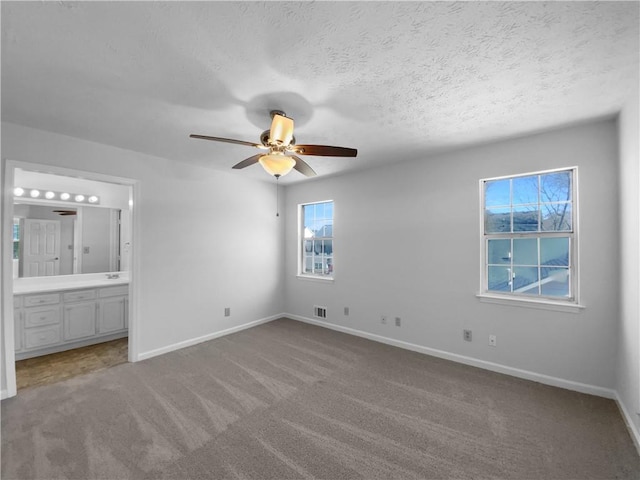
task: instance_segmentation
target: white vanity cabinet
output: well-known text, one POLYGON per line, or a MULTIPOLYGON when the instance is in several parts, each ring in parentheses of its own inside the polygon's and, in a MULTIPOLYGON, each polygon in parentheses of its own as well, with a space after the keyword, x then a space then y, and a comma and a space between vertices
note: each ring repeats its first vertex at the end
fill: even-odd
POLYGON ((96 335, 96 290, 80 290, 82 291, 68 292, 63 294, 64 302, 64 340, 74 340, 96 335))
POLYGON ((128 284, 110 287, 90 288, 42 293, 14 295, 15 347, 17 360, 38 356, 111 340, 127 336, 128 284))
POLYGON ((61 333, 60 293, 48 293, 44 294, 25 295, 21 300, 22 307, 20 316, 22 323, 14 329, 22 332, 22 339, 21 343, 24 350, 41 348, 60 343, 62 338, 61 333))
POLYGON ((128 309, 128 286, 117 286, 113 287, 100 289, 99 295, 100 297, 98 304, 98 331, 101 333, 106 333, 121 330, 128 327, 127 317, 128 309))

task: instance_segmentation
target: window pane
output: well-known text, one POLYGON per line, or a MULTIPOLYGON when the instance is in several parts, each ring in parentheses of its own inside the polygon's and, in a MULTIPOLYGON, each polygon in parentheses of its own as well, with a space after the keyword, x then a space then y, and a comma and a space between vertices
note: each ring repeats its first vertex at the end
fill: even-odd
POLYGON ((318 233, 319 236, 327 237, 331 237, 332 235, 332 221, 330 220, 325 220, 319 230, 318 233))
POLYGON ((563 172, 559 172, 541 175, 541 187, 540 191, 541 197, 540 202, 559 202, 571 200, 571 171, 565 171, 563 172))
POLYGON ((538 231, 538 211, 536 206, 522 206, 513 208, 513 232, 524 231, 538 231))
POLYGON ((514 292, 538 295, 538 267, 514 267, 513 290, 514 292))
POLYGON ((570 203, 560 203, 556 204, 541 204, 542 214, 542 231, 572 231, 572 209, 570 203))
POLYGON ((511 216, 509 207, 502 208, 493 208, 490 210, 486 210, 485 215, 485 233, 506 233, 511 232, 511 216))
POLYGON ((309 229, 313 231, 313 226, 315 219, 315 205, 305 205, 304 207, 303 205, 303 210, 304 226, 309 229))
POLYGON ((498 291, 509 292, 511 291, 510 278, 510 268, 505 267, 490 266, 488 269, 488 291, 498 291))
POLYGON ((510 205, 510 179, 505 180, 489 181, 485 183, 485 207, 494 206, 505 206, 510 205))
POLYGON ((323 219, 325 218, 324 209, 324 205, 326 204, 321 203, 319 204, 315 204, 315 215, 317 219, 323 219))
POLYGON ((540 261, 541 265, 568 266, 569 256, 569 237, 564 237, 562 238, 542 238, 540 241, 540 261))
POLYGON ((569 268, 553 268, 543 267, 541 270, 541 275, 543 279, 541 283, 541 294, 546 296, 569 297, 569 268))
POLYGON ((333 202, 329 202, 325 204, 325 218, 329 219, 333 219, 333 202))
POLYGON ((538 266, 538 252, 537 239, 534 238, 530 239, 513 239, 513 261, 514 265, 529 265, 538 266))
POLYGON ((513 199, 512 203, 515 205, 520 204, 538 204, 538 177, 536 174, 535 176, 521 177, 513 179, 512 187, 513 189, 513 199))
POLYGON ((325 254, 330 255, 333 253, 333 241, 331 240, 324 240, 323 243, 323 250, 325 254))
POLYGON ((488 263, 496 265, 501 264, 510 264, 511 258, 511 240, 507 239, 499 239, 497 240, 488 240, 488 263))
POLYGON ((312 273, 313 261, 313 256, 311 255, 305 255, 304 260, 304 264, 303 269, 304 273, 312 273))
POLYGON ((314 243, 310 240, 305 240, 304 243, 304 250, 307 254, 308 253, 312 252, 312 243, 314 243))

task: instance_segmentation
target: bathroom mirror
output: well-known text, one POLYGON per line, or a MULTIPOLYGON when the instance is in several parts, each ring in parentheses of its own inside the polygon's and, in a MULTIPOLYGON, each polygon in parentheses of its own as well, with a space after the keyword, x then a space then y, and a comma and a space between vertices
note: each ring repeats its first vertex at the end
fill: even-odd
POLYGON ((131 187, 124 185, 19 168, 14 169, 13 233, 13 278, 89 274, 128 271, 131 233, 131 187))
POLYGON ((121 240, 121 210, 117 209, 86 206, 63 207, 44 204, 14 202, 13 248, 14 276, 21 277, 47 276, 121 271, 121 252, 123 248, 121 240))

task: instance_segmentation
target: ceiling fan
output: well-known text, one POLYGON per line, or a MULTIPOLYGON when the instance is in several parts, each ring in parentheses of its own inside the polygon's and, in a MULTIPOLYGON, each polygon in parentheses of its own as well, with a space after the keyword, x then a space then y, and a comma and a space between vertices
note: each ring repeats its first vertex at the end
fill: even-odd
POLYGON ((57 213, 62 216, 73 216, 77 215, 77 211, 75 210, 53 210, 54 213, 57 213))
POLYGON ((309 177, 316 176, 316 172, 304 161, 296 155, 326 156, 339 157, 357 157, 357 149, 342 147, 319 145, 296 144, 293 134, 294 122, 283 111, 274 110, 270 112, 272 119, 271 128, 263 132, 260 137, 260 143, 256 143, 239 140, 201 135, 191 134, 190 138, 200 139, 244 145, 263 150, 267 153, 260 153, 250 157, 236 164, 232 168, 241 169, 259 162, 268 173, 278 178, 287 174, 293 169, 309 177))

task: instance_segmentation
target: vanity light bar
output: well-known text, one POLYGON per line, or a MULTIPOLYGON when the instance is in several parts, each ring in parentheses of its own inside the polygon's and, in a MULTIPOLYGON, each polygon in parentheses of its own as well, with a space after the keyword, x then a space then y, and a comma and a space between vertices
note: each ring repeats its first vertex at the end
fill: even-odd
POLYGON ((32 198, 36 199, 39 198, 50 200, 63 201, 76 204, 86 204, 97 205, 100 203, 100 199, 97 195, 82 194, 67 192, 60 192, 48 190, 43 190, 31 188, 14 187, 14 197, 19 198, 32 198))

